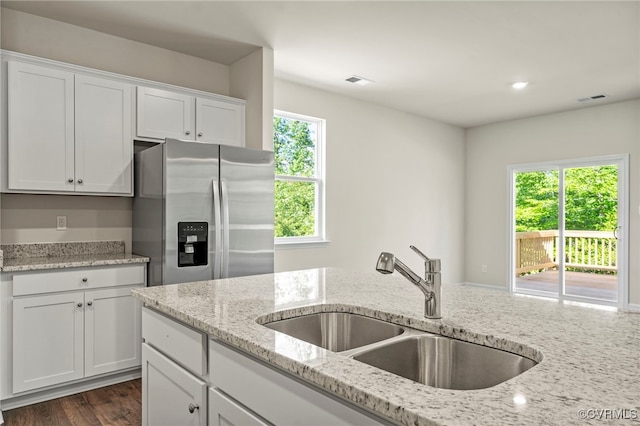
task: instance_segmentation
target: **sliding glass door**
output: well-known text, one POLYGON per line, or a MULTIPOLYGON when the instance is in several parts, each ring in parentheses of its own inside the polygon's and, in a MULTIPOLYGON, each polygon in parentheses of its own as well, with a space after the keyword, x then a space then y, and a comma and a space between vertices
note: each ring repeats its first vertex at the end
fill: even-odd
POLYGON ((512 186, 511 233, 512 266, 511 271, 511 287, 513 292, 610 305, 622 305, 625 298, 626 278, 624 267, 626 260, 625 225, 626 195, 627 156, 618 156, 596 159, 515 166, 510 168, 512 186))

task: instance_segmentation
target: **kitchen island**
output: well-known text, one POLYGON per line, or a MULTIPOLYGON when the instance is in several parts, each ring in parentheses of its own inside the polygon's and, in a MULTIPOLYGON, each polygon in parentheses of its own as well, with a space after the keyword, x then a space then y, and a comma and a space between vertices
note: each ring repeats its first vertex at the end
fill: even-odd
POLYGON ((422 315, 424 300, 422 293, 401 276, 354 272, 327 268, 136 289, 133 294, 148 307, 207 334, 213 344, 220 343, 393 423, 422 425, 435 424, 600 424, 602 420, 640 423, 640 315, 613 311, 543 299, 519 296, 500 291, 459 285, 443 285, 442 320, 427 320, 422 315), (351 312, 519 354, 540 362, 535 367, 512 379, 487 389, 471 390, 448 390, 423 385, 271 330, 260 324, 317 312, 351 312))

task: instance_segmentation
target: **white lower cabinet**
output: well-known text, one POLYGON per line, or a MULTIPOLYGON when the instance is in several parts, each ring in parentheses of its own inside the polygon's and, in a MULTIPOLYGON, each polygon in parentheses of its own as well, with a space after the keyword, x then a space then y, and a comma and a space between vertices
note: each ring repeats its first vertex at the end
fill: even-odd
POLYGON ((142 392, 143 402, 142 425, 190 426, 207 425, 206 395, 207 384, 150 346, 145 343, 142 350, 142 372, 143 388, 142 392))
POLYGON ((209 426, 268 426, 269 424, 259 417, 232 399, 228 397, 215 388, 209 389, 209 426))
POLYGON ((85 325, 84 366, 84 376, 88 377, 139 366, 141 362, 141 307, 139 302, 132 297, 130 288, 113 288, 108 289, 85 292, 85 325))
POLYGON ((214 426, 317 425, 386 425, 390 423, 357 407, 298 380, 213 339, 208 339, 208 355, 205 359, 205 368, 200 368, 200 351, 207 346, 201 339, 205 334, 144 306, 143 317, 143 425, 209 425, 214 426), (194 363, 186 354, 194 352, 198 355, 194 363), (208 408, 204 398, 208 386, 208 408), (183 348, 190 345, 191 349, 187 352, 183 348))
POLYGON ((13 392, 16 393, 83 378, 83 308, 84 298, 83 293, 72 293, 27 297, 13 300, 13 392))
POLYGON ((133 288, 145 286, 145 273, 143 264, 133 266, 78 269, 66 271, 14 274, 12 284, 12 324, 3 324, 11 333, 11 363, 6 364, 12 372, 11 392, 2 393, 13 395, 82 379, 139 367, 141 363, 141 304, 130 295, 133 288))

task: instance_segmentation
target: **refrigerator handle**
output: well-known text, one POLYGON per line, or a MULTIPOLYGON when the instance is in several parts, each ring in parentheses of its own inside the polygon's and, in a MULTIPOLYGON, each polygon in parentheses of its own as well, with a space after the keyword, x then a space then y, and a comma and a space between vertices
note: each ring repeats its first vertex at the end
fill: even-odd
POLYGON ((229 208, 227 184, 226 180, 222 179, 221 182, 221 190, 222 212, 222 218, 223 222, 222 227, 222 244, 223 248, 222 263, 222 278, 228 278, 229 260, 229 208))
POLYGON ((213 207, 213 215, 215 231, 214 230, 215 240, 215 249, 213 263, 213 275, 212 279, 217 279, 221 278, 222 249, 222 234, 221 236, 222 229, 221 225, 220 190, 218 180, 213 180, 212 183, 213 207))

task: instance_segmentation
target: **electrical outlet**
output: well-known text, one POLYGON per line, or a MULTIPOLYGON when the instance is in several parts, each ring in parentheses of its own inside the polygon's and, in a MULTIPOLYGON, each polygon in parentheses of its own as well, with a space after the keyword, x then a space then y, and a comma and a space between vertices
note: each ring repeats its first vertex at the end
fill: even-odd
POLYGON ((67 220, 66 216, 57 216, 57 225, 56 229, 59 230, 67 230, 67 220))
POLYGON ((486 273, 487 271, 487 266, 488 265, 484 264, 481 267, 481 271, 482 273, 486 273))

